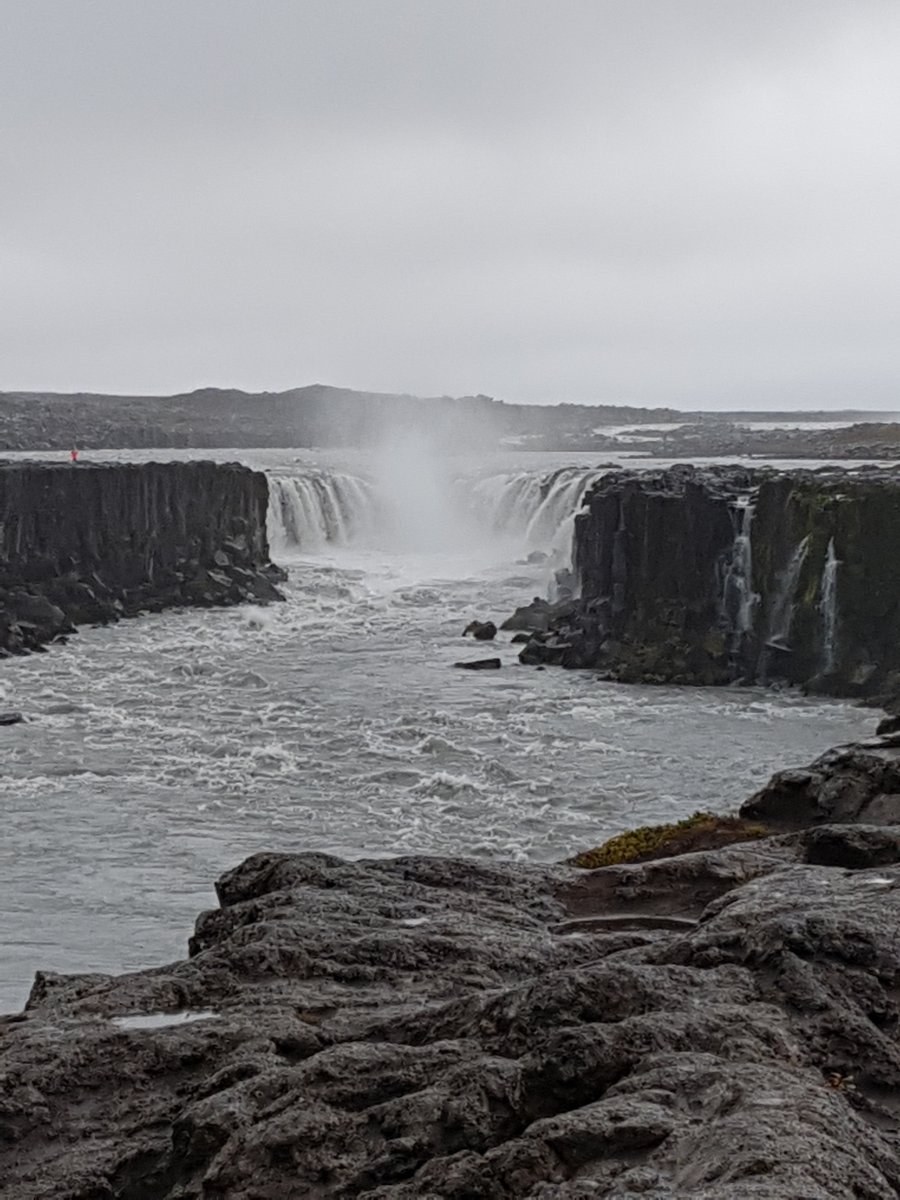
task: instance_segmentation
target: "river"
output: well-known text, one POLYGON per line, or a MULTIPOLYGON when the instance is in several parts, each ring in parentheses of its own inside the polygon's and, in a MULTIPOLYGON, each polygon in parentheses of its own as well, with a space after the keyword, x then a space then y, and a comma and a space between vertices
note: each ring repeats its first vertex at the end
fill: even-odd
POLYGON ((500 619, 550 585, 553 567, 565 561, 573 514, 588 480, 597 474, 596 456, 507 455, 438 465, 401 445, 378 459, 295 451, 129 452, 128 459, 204 457, 244 461, 269 472, 274 504, 270 519, 274 558, 290 570, 283 605, 162 613, 78 633, 65 645, 0 664, 0 707, 22 709, 27 722, 0 730, 4 836, 0 850, 0 1010, 21 1007, 36 969, 101 972, 137 969, 183 956, 196 913, 214 904, 215 876, 256 850, 316 850, 354 857, 417 853, 555 861, 635 824, 684 816, 699 808, 732 809, 777 768, 804 763, 830 746, 871 731, 874 714, 851 705, 769 690, 622 686, 603 682, 591 673, 521 667, 505 633, 489 650, 504 659, 501 672, 454 671, 453 662, 486 653, 460 634, 471 618, 500 619), (552 555, 546 562, 526 561, 535 552, 552 555))

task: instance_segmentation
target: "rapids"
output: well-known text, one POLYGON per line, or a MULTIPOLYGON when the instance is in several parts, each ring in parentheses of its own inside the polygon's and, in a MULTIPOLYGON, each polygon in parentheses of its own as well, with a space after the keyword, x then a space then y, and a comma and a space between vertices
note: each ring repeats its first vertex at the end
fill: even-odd
MULTIPOLYGON (((755 689, 633 688, 602 682, 590 673, 524 668, 504 633, 489 650, 503 657, 503 671, 480 674, 452 670, 454 660, 483 656, 486 649, 459 636, 473 617, 500 619, 551 584, 554 567, 566 565, 573 513, 599 466, 547 454, 440 466, 401 447, 384 459, 323 456, 300 451, 216 452, 267 470, 271 483, 270 531, 274 558, 290 569, 285 605, 169 612, 77 634, 68 644, 0 665, 0 707, 22 709, 27 723, 3 729, 0 774, 5 836, 0 847, 0 912, 3 928, 0 1010, 22 1006, 35 969, 86 971, 135 969, 180 956, 198 910, 216 903, 210 886, 216 875, 256 850, 319 850, 353 857, 417 853, 555 860, 636 824, 736 805, 777 768, 803 763, 828 747, 871 730, 873 715, 847 704, 755 689), (544 562, 525 561, 534 550, 551 556, 544 562)), ((211 457, 210 452, 165 452, 166 457, 211 457)))

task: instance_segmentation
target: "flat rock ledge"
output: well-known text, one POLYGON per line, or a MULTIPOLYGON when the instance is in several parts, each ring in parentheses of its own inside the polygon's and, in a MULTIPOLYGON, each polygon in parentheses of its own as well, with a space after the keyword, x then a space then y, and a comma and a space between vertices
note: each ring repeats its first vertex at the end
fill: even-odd
POLYGON ((862 826, 823 825, 712 851, 592 871, 417 857, 351 862, 317 853, 257 854, 217 881, 220 908, 200 915, 186 961, 122 976, 38 974, 24 1013, 0 1020, 0 1195, 6 1200, 284 1200, 288 1198, 365 1197, 369 1200, 511 1200, 564 1197, 894 1200, 900 1192, 900 853, 874 867, 854 842, 859 869, 819 863, 824 837, 852 839, 862 826))

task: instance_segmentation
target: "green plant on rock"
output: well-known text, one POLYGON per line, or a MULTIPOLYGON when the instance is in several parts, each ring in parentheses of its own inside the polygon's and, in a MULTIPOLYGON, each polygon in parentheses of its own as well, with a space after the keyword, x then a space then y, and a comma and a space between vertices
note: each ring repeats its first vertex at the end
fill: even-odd
POLYGON ((740 818, 723 816, 699 810, 691 816, 674 823, 640 827, 612 837, 597 848, 583 852, 568 860, 571 865, 587 869, 592 869, 624 863, 645 861, 660 857, 669 857, 697 850, 717 848, 730 843, 764 837, 771 832, 766 826, 745 821, 740 818))

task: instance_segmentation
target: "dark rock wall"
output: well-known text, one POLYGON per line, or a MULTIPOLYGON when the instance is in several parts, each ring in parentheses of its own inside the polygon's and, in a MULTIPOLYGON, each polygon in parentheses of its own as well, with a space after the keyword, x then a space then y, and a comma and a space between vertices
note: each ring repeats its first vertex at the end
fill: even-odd
POLYGON ((266 530, 268 487, 265 476, 237 464, 192 463, 92 464, 0 463, 0 652, 12 653, 35 648, 81 623, 109 621, 144 610, 176 605, 209 605, 279 597, 273 583, 278 571, 269 564, 266 530))
POLYGON ((900 478, 892 474, 863 476, 801 474, 764 479, 759 487, 753 531, 754 589, 759 596, 747 664, 761 677, 780 677, 833 693, 890 697, 900 693, 900 478), (785 592, 791 611, 785 651, 773 643, 773 625, 780 619, 785 631, 785 592), (832 559, 833 593, 829 633, 827 572, 832 559), (795 556, 805 545, 799 572, 795 556))
POLYGON ((900 476, 890 472, 779 472, 681 467, 641 475, 617 471, 603 478, 590 493, 576 521, 574 558, 582 596, 575 616, 522 652, 525 660, 604 668, 621 679, 702 683, 782 680, 824 692, 885 700, 900 694, 900 476))

